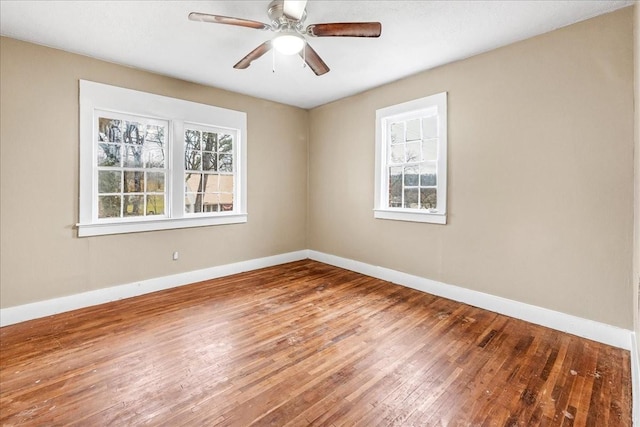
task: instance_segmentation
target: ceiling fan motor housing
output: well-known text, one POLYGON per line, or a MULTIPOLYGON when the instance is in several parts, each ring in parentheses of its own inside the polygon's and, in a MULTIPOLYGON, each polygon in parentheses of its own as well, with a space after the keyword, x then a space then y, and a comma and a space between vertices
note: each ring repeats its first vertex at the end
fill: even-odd
POLYGON ((278 31, 285 30, 293 30, 302 34, 302 24, 306 18, 306 9, 299 20, 286 16, 284 12, 284 0, 274 0, 269 4, 267 12, 270 19, 271 19, 274 30, 278 31))

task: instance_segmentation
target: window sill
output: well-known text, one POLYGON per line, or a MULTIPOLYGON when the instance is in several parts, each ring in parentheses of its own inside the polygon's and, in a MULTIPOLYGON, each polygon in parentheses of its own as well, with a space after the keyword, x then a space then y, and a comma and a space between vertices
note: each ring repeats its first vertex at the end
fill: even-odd
POLYGON ((230 214, 202 217, 191 217, 175 219, 145 220, 141 221, 129 222, 96 223, 92 224, 77 224, 78 232, 78 237, 83 237, 141 232, 174 229, 198 227, 206 226, 230 224, 247 223, 247 213, 243 214, 230 214))
POLYGON ((379 219, 383 219, 403 221, 416 222, 440 224, 446 224, 446 213, 433 213, 412 211, 410 212, 397 210, 379 209, 374 209, 374 218, 379 219))

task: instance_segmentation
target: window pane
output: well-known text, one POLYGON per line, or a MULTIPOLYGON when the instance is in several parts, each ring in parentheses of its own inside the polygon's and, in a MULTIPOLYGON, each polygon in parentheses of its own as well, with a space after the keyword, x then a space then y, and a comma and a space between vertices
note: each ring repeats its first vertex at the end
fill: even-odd
POLYGON ((124 193, 139 192, 144 192, 144 172, 132 171, 124 171, 124 193))
POLYGON ((389 207, 402 207, 402 167, 390 167, 389 170, 389 207))
POLYGON ((412 188, 410 189, 405 189, 404 192, 404 208, 407 208, 416 209, 419 207, 418 202, 418 198, 419 192, 418 188, 412 188))
POLYGON ((199 193, 197 194, 196 195, 196 199, 194 204, 195 212, 195 213, 199 213, 202 212, 202 207, 204 195, 205 194, 199 193))
POLYGON ((231 153, 233 148, 233 138, 231 135, 225 134, 218 134, 218 149, 217 151, 221 153, 231 153))
POLYGON ((163 126, 149 125, 146 128, 145 145, 155 145, 158 147, 164 147, 164 132, 165 130, 163 126))
POLYGON ((164 150, 154 149, 149 150, 145 150, 143 157, 145 167, 150 168, 165 168, 165 157, 164 150))
POLYGON ((120 217, 121 205, 121 196, 98 196, 98 218, 107 218, 120 217))
POLYGON ((419 162, 423 159, 421 159, 420 150, 420 142, 412 142, 406 144, 406 160, 405 160, 407 163, 412 162, 419 162))
POLYGON ((216 154, 211 152, 202 152, 202 170, 207 171, 213 171, 217 170, 216 159, 216 154))
POLYGON ((147 215, 164 215, 164 196, 160 195, 146 195, 146 203, 147 215))
POLYGON ((392 123, 390 126, 390 130, 391 142, 392 144, 404 142, 404 126, 405 126, 404 122, 399 122, 401 123, 392 123))
POLYGON ((97 166, 120 166, 120 161, 121 145, 117 144, 106 144, 102 143, 98 144, 97 157, 97 166))
POLYGON ((202 211, 203 193, 187 193, 185 196, 185 213, 199 213, 202 211))
POLYGON ((222 192, 232 193, 233 192, 234 184, 234 179, 233 175, 220 175, 219 178, 219 190, 222 192))
POLYGON ((198 192, 201 186, 202 175, 197 173, 187 173, 185 176, 185 191, 188 192, 194 193, 198 192))
POLYGON ((217 204, 204 204, 203 207, 203 212, 206 213, 214 212, 218 212, 220 208, 220 205, 216 203, 217 204))
POLYGON ((123 195, 123 216, 144 216, 144 201, 143 196, 139 195, 123 195))
POLYGON ((222 193, 219 195, 220 211, 232 211, 233 209, 233 194, 227 193, 222 193))
POLYGON ((205 194, 203 200, 203 208, 202 212, 215 212, 219 211, 219 194, 215 193, 211 194, 205 194))
POLYGON ((438 127, 437 116, 432 116, 430 117, 422 118, 423 136, 424 139, 437 138, 438 136, 438 127))
POLYGON ((185 213, 195 213, 195 205, 197 197, 197 193, 186 193, 185 196, 185 213))
POLYGON ((228 154, 220 154, 218 157, 218 170, 222 172, 233 172, 232 155, 228 154))
POLYGON ((165 128, 161 126, 151 126, 147 126, 147 132, 142 151, 142 158, 146 167, 153 167, 157 168, 159 167, 163 168, 165 156, 164 153, 165 145, 164 134, 165 128))
POLYGON ((437 145, 438 139, 430 139, 428 140, 424 140, 422 143, 423 159, 429 161, 433 161, 437 160, 437 145))
POLYGON ((141 124, 136 122, 124 121, 124 126, 122 138, 125 143, 137 145, 141 145, 144 143, 145 131, 145 126, 141 124))
POLYGON ((124 145, 123 167, 132 167, 139 168, 143 166, 143 147, 136 145, 124 145))
POLYGON ((99 141, 122 143, 122 137, 121 120, 99 117, 98 121, 99 123, 99 141))
POLYGON ((160 172, 147 172, 146 179, 147 188, 146 189, 147 192, 165 192, 165 177, 164 173, 160 172))
POLYGON ((421 164, 420 167, 420 186, 424 187, 425 186, 433 186, 437 185, 436 164, 421 164))
POLYGON ((204 192, 205 179, 206 181, 207 177, 201 174, 197 174, 199 175, 196 175, 192 178, 191 185, 193 185, 193 191, 200 193, 204 192))
POLYGON ((422 139, 421 134, 421 130, 420 119, 414 119, 406 122, 406 141, 418 141, 422 139))
POLYGON ((185 130, 185 150, 201 150, 200 139, 200 132, 193 130, 185 130))
POLYGON ((406 166, 404 169, 404 186, 419 186, 419 166, 406 166))
POLYGON ((213 132, 203 132, 202 135, 202 150, 209 151, 213 151, 213 152, 217 151, 217 144, 218 134, 213 132))
POLYGON ((403 163, 405 158, 404 151, 404 144, 396 144, 391 146, 391 150, 390 151, 391 157, 390 159, 391 163, 403 163))
POLYGON ((201 170, 201 153, 198 151, 185 151, 185 170, 201 170))
POLYGON ((437 206, 437 190, 434 188, 420 188, 420 209, 435 209, 437 206))
POLYGON ((202 184, 202 188, 201 192, 210 193, 218 192, 218 174, 203 174, 202 177, 203 181, 202 184))
POLYGON ((98 171, 98 192, 103 194, 106 193, 121 193, 121 171, 98 171))

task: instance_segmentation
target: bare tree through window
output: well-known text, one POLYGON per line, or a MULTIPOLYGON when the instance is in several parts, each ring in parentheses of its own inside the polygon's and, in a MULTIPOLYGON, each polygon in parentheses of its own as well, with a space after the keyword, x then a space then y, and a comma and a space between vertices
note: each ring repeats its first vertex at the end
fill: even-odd
POLYGON ((140 216, 165 214, 165 163, 166 125, 147 123, 132 117, 123 119, 105 116, 98 118, 98 139, 97 156, 98 178, 98 218, 136 217, 140 216))
POLYGON ((203 213, 216 212, 233 209, 233 171, 234 167, 233 146, 233 139, 232 135, 220 132, 191 129, 185 129, 185 212, 190 213, 203 213))

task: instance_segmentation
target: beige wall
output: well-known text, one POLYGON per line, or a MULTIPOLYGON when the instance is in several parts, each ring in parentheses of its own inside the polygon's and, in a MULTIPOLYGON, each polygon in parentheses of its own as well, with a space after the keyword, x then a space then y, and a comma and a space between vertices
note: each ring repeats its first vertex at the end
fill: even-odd
POLYGON ((306 226, 308 112, 303 110, 149 73, 2 37, 0 44, 0 140, 1 228, 0 301, 3 308, 140 280, 298 250, 306 248, 305 234, 306 226), (84 238, 77 238, 73 226, 78 220, 78 79, 85 79, 247 112, 248 122, 248 223, 244 224, 84 238), (180 251, 179 261, 171 261, 172 252, 180 251))
POLYGON ((314 109, 310 113, 309 180, 309 248, 397 270, 629 329, 633 327, 632 295, 633 193, 633 8, 628 8, 433 70, 314 109), (374 125, 376 109, 443 91, 449 94, 449 152, 448 225, 439 225, 373 219, 374 125))

